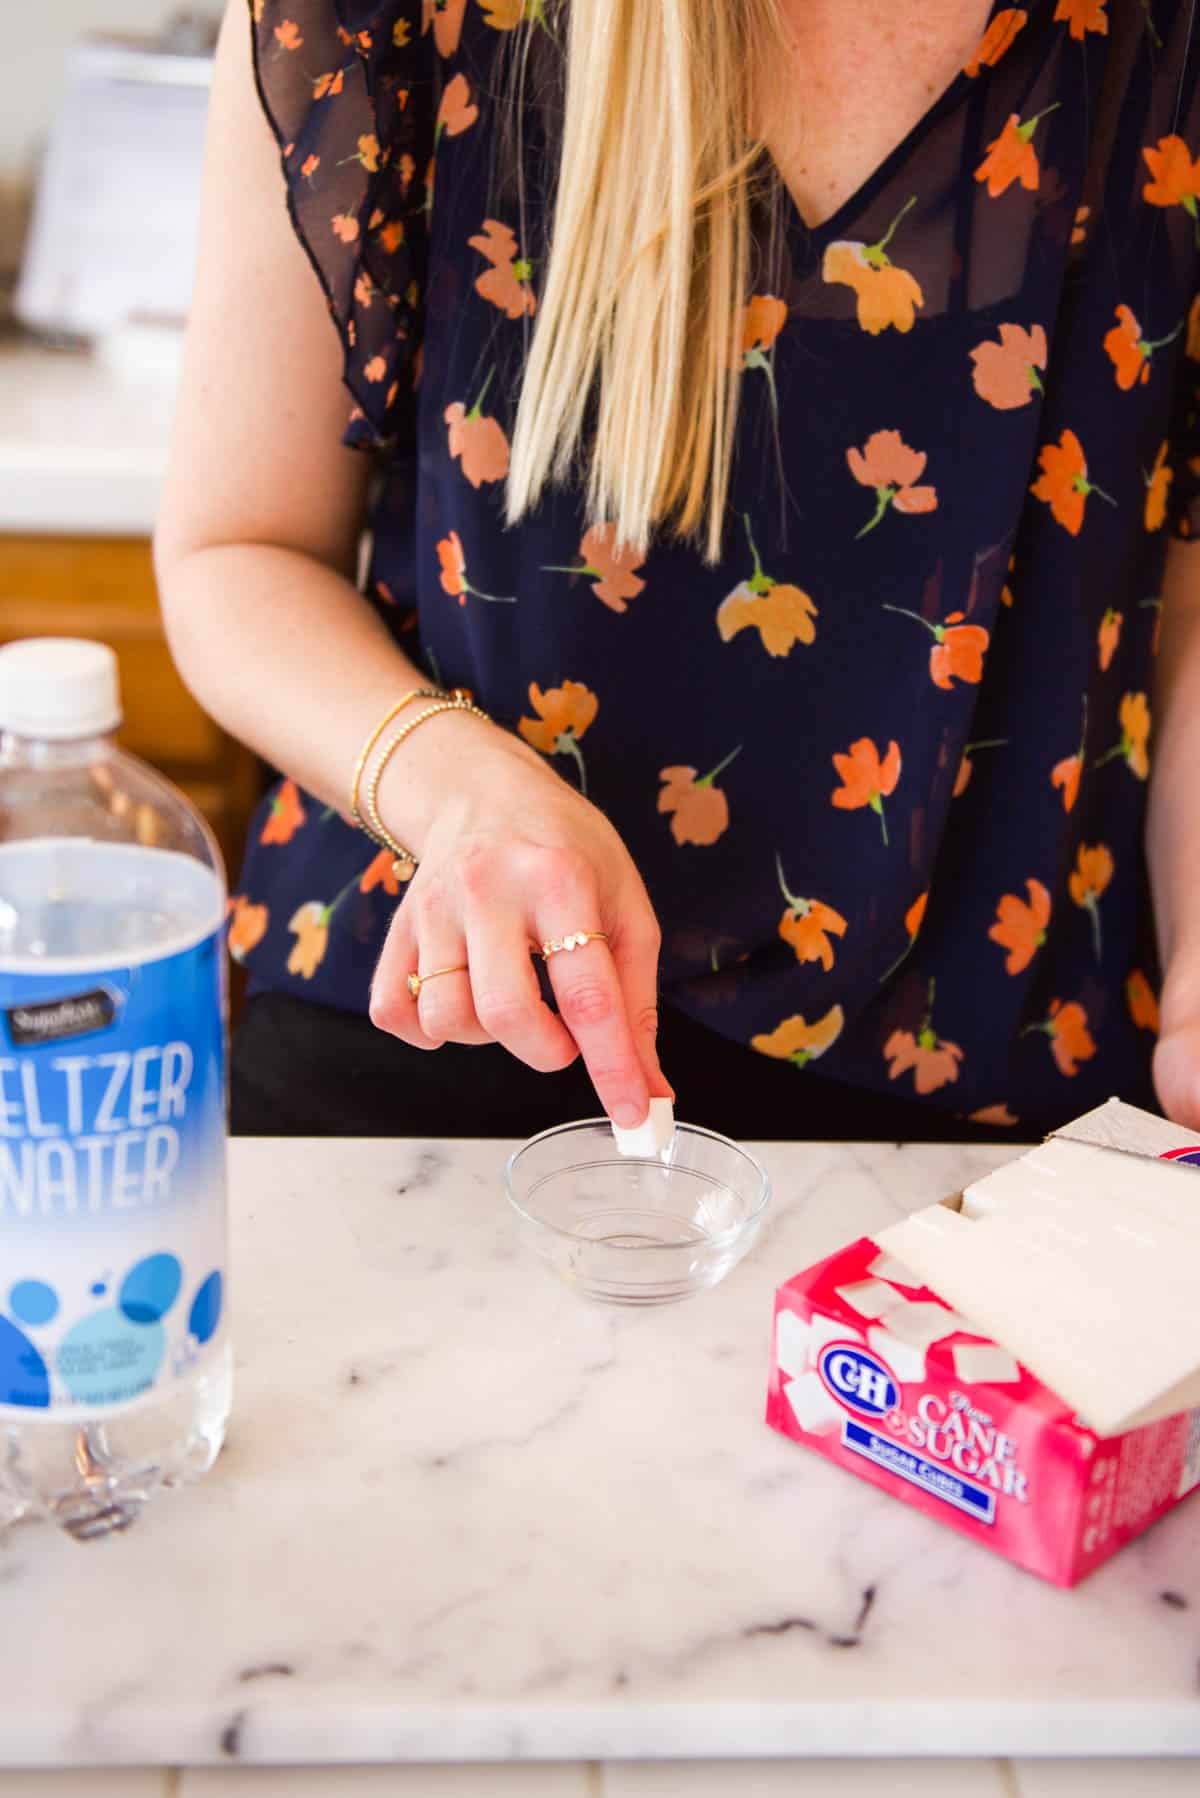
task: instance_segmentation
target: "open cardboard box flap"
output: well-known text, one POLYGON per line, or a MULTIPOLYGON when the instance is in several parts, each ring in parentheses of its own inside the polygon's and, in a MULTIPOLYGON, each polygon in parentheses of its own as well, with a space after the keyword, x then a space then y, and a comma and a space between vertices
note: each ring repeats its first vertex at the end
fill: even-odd
POLYGON ((998 1202, 978 1215, 963 1215, 963 1193, 930 1206, 878 1234, 876 1242, 916 1272, 947 1303, 1002 1345, 1104 1438, 1200 1405, 1200 1168, 1166 1158, 1200 1150, 1200 1137, 1114 1100, 1050 1136, 1048 1142, 967 1191, 968 1195, 997 1181, 998 1202))

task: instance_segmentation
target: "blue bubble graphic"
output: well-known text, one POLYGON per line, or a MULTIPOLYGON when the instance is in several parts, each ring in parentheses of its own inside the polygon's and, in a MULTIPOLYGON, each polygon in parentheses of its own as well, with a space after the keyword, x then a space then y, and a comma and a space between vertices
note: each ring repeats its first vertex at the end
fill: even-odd
POLYGON ((90 1288, 91 1295, 97 1297, 105 1295, 107 1289, 106 1284, 102 1281, 97 1281, 92 1284, 90 1288))
POLYGON ((175 1304, 182 1282, 182 1268, 176 1257, 165 1252, 143 1258, 127 1273, 120 1289, 119 1307, 130 1322, 140 1325, 155 1324, 175 1304))
POLYGON ((73 1327, 58 1346, 55 1369, 74 1401, 85 1404, 116 1403, 139 1395, 151 1385, 163 1359, 166 1343, 165 1333, 160 1323, 132 1324, 118 1306, 96 1311, 73 1327))
POLYGON ((14 1316, 24 1323, 34 1326, 46 1324, 56 1316, 59 1308, 58 1295, 50 1285, 40 1280, 23 1280, 13 1285, 9 1297, 9 1304, 14 1316))
POLYGON ((48 1408, 50 1400, 50 1387, 47 1367, 36 1347, 20 1330, 5 1317, 0 1316, 0 1403, 35 1408, 48 1408))
POLYGON ((223 1279, 220 1270, 214 1270, 203 1282, 195 1295, 189 1315, 189 1330, 201 1345, 208 1342, 217 1330, 222 1312, 223 1298, 223 1279))

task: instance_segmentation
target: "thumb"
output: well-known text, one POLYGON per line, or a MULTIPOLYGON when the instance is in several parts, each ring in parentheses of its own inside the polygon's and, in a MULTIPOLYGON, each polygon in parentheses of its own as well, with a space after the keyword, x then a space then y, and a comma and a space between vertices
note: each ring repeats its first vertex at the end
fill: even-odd
POLYGON ((1162 1036, 1155 1049, 1152 1066, 1154 1083, 1159 1101, 1166 1116, 1183 1127, 1200 1131, 1200 1013, 1191 1021, 1181 1020, 1162 1036))

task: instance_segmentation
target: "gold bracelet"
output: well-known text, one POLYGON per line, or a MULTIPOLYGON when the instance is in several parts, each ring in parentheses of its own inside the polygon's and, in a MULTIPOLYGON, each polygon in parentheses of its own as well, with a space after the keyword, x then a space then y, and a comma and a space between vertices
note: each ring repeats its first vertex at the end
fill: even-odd
POLYGON ((439 696, 439 702, 427 708, 403 726, 385 746, 371 773, 363 800, 365 819, 364 827, 369 835, 390 851, 395 859, 395 870, 399 875, 401 863, 417 865, 417 857, 402 845, 387 831, 378 811, 378 791, 383 772, 392 755, 402 742, 427 719, 448 711, 465 711, 486 721, 489 717, 460 689, 455 689, 449 698, 439 696))
POLYGON ((359 828, 365 828, 359 807, 359 791, 364 772, 371 753, 387 725, 405 707, 417 698, 441 699, 445 696, 438 690, 429 689, 416 689, 407 693, 388 710, 374 728, 364 744, 354 768, 350 792, 350 817, 359 828))

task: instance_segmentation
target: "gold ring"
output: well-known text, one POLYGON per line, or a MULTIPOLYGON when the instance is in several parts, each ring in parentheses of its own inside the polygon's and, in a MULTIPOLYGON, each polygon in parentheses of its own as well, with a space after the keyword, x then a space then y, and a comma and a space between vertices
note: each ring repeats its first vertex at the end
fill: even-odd
POLYGON ((414 972, 407 975, 407 984, 409 992, 414 999, 418 998, 422 986, 429 981, 440 976, 458 972, 469 971, 466 964, 458 964, 454 966, 437 969, 423 975, 414 972))
POLYGON ((537 951, 544 959, 561 951, 573 951, 593 940, 608 941, 607 933, 600 931, 582 931, 569 934, 563 937, 543 941, 537 951))

